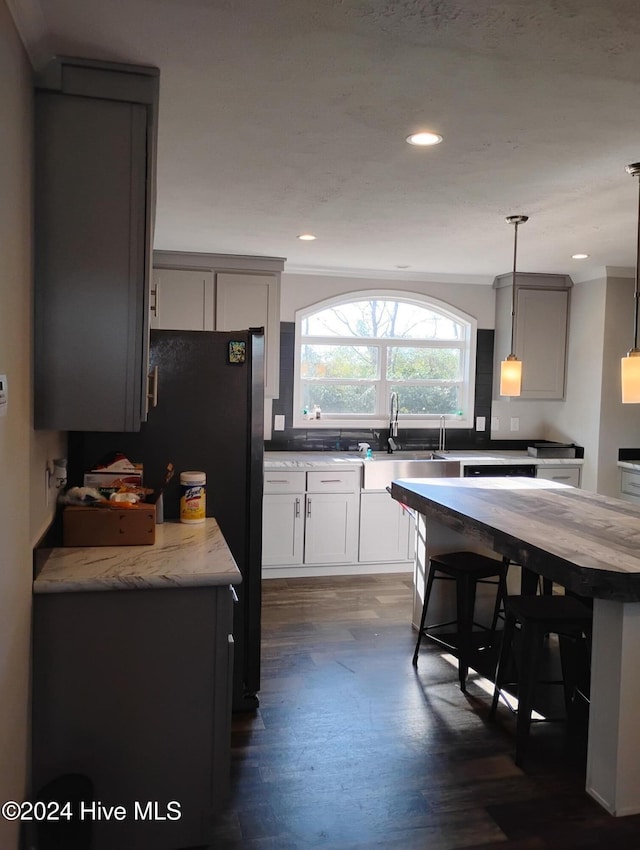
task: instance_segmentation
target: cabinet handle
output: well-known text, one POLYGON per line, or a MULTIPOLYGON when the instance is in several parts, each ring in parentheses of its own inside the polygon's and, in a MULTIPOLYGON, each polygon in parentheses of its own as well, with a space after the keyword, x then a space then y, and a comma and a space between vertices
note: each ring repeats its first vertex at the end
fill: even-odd
POLYGON ((310 518, 311 516, 311 498, 307 497, 307 518, 310 518))
POLYGON ((295 518, 298 518, 300 515, 300 499, 298 496, 295 500, 295 518))
POLYGON ((570 480, 572 476, 566 475, 555 475, 557 476, 552 476, 552 480, 558 480, 556 481, 565 480, 570 480))
POLYGON ((158 400, 158 366, 155 366, 148 378, 148 388, 147 397, 150 403, 151 407, 156 407, 158 400))
POLYGON ((238 604, 239 600, 237 594, 233 585, 229 585, 230 593, 231 591, 232 599, 234 604, 238 604))
POLYGON ((273 484, 287 484, 289 483, 288 479, 266 479, 266 483, 273 484))
POLYGON ((153 297, 153 304, 150 304, 150 312, 156 319, 158 315, 159 295, 158 284, 149 292, 153 297))
POLYGON ((338 478, 339 479, 321 479, 321 483, 342 483, 342 479, 338 478))
POLYGON ((636 489, 640 488, 640 484, 634 482, 629 480, 627 480, 627 486, 632 488, 636 488, 636 489))

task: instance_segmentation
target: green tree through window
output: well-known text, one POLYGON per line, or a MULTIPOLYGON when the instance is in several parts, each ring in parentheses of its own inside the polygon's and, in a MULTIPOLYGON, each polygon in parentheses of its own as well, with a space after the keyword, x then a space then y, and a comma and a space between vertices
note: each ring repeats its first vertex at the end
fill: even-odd
POLYGON ((392 390, 398 393, 401 417, 409 427, 443 415, 467 419, 464 408, 471 409, 472 393, 470 377, 475 345, 475 324, 472 319, 439 302, 413 295, 406 297, 368 294, 355 300, 352 296, 301 311, 297 317, 296 403, 299 411, 321 407, 323 420, 349 420, 354 424, 383 424, 388 421, 388 399, 392 390))

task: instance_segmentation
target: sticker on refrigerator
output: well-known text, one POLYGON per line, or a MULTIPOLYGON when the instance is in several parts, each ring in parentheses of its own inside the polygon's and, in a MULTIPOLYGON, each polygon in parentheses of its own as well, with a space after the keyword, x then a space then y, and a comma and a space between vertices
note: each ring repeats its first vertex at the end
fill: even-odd
POLYGON ((228 348, 228 362, 231 364, 242 364, 246 362, 246 341, 230 341, 228 348))

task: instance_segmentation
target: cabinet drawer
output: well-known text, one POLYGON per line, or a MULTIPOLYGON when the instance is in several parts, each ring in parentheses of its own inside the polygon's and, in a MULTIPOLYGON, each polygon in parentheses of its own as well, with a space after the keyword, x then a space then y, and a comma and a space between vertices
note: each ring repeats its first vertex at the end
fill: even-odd
POLYGON ((305 472, 300 470, 294 470, 277 469, 273 470, 265 470, 264 475, 264 494, 285 493, 304 493, 305 487, 305 472))
MULTIPOLYGON (((580 467, 564 466, 553 467, 551 466, 538 466, 536 476, 537 478, 555 481, 564 484, 576 487, 580 487, 580 467)), ((640 494, 640 486, 638 491, 640 494)))
POLYGON ((621 480, 621 491, 626 494, 638 497, 640 497, 640 473, 638 473, 624 469, 622 469, 621 480))
POLYGON ((360 489, 359 480, 359 470, 351 469, 350 470, 330 471, 311 471, 307 473, 307 492, 314 493, 318 493, 325 492, 329 493, 350 492, 355 492, 360 489))

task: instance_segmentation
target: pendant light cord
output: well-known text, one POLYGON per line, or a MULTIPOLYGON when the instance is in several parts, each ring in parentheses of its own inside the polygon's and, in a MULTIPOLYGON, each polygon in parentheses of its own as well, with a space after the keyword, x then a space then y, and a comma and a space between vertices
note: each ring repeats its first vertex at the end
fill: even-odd
POLYGON ((512 285, 511 321, 511 344, 510 353, 515 354, 514 344, 515 328, 515 310, 516 288, 516 269, 517 251, 518 221, 514 221, 514 245, 513 262, 512 285))
POLYGON ((637 350, 638 346, 638 312, 640 292, 639 291, 639 275, 640 253, 640 178, 638 181, 638 205, 637 228, 636 260, 635 269, 634 309, 634 325, 633 350, 637 350))

